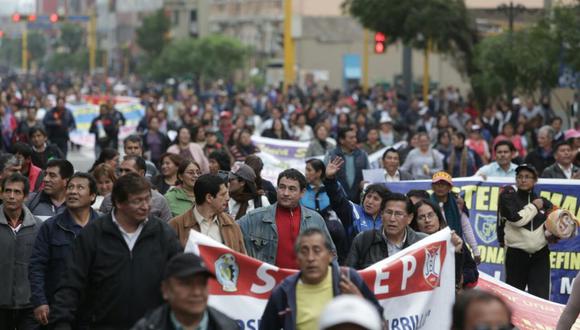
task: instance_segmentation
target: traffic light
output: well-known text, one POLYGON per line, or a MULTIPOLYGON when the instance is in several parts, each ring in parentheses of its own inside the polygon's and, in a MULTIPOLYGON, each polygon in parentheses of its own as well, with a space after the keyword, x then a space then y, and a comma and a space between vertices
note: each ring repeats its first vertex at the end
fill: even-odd
POLYGON ((27 15, 22 15, 18 13, 14 13, 13 15, 12 13, 12 21, 17 23, 22 21, 35 22, 37 19, 37 15, 33 14, 27 15))
POLYGON ((386 48, 386 44, 387 38, 385 34, 381 32, 376 32, 375 34, 374 41, 375 39, 374 52, 377 54, 381 54, 385 52, 386 48))
POLYGON ((0 39, 4 37, 5 33, 3 30, 0 30, 0 39))
POLYGON ((59 15, 55 13, 54 13, 49 16, 49 21, 52 23, 57 23, 60 19, 59 15))

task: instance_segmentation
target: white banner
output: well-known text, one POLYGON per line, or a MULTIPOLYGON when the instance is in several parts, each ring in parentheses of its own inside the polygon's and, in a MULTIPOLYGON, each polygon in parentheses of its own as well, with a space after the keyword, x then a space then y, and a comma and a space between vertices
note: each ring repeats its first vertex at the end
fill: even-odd
MULTIPOLYGON (((451 324, 451 311, 455 294, 455 257, 449 229, 445 229, 430 236, 402 251, 359 272, 367 285, 375 294, 385 311, 384 318, 388 321, 390 330, 419 329, 448 329, 451 324)), ((275 286, 297 270, 282 269, 238 253, 204 235, 192 230, 185 251, 199 254, 212 272, 216 274, 217 280, 210 281, 210 304, 239 322, 242 329, 258 329, 260 319, 268 299, 275 286)))

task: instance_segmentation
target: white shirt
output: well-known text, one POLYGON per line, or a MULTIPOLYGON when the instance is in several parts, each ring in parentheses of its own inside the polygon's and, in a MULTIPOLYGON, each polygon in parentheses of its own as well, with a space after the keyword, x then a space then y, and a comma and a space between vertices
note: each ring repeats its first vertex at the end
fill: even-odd
POLYGON ((405 233, 403 238, 401 242, 397 244, 396 243, 392 243, 383 232, 383 236, 384 235, 387 242, 388 251, 388 255, 391 256, 402 250, 406 240, 407 236, 407 231, 405 228, 405 233))
POLYGON ((399 170, 397 170, 394 176, 390 176, 387 170, 385 170, 385 181, 388 182, 396 182, 401 181, 400 178, 400 174, 399 170))
POLYGON ((193 211, 194 216, 200 227, 200 232, 205 235, 208 236, 218 242, 223 243, 223 241, 220 230, 220 226, 219 221, 217 216, 214 216, 213 219, 207 219, 200 214, 196 206, 193 211))
POLYGON ((113 223, 117 226, 130 251, 132 251, 139 236, 143 229, 144 225, 148 220, 149 219, 146 219, 142 222, 138 226, 136 231, 132 233, 127 232, 118 222, 115 216, 115 209, 113 209, 112 213, 111 211, 112 219, 113 223))
POLYGON ((563 165, 557 164, 559 167, 563 172, 567 179, 570 179, 572 177, 572 173, 573 165, 571 164, 567 169, 562 166, 563 165))

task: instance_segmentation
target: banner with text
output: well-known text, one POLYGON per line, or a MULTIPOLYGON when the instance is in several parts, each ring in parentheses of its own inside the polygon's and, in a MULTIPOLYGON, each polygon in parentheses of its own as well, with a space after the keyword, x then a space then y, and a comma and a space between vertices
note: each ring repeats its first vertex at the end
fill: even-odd
MULTIPOLYGON (((498 246, 496 232, 497 205, 500 188, 506 185, 514 184, 513 180, 498 178, 490 178, 486 181, 482 181, 477 177, 453 179, 455 190, 463 192, 466 205, 470 211, 470 219, 479 248, 482 260, 479 270, 491 275, 498 279, 504 280, 504 250, 498 246)), ((551 301, 566 304, 572 287, 572 282, 580 268, 580 236, 572 239, 563 240, 556 244, 550 245, 551 254, 550 258, 551 268, 551 301)), ((570 180, 552 179, 540 179, 536 187, 536 191, 560 208, 568 210, 578 218, 580 214, 578 203, 580 196, 580 184, 570 180)), ((422 180, 391 183, 385 185, 392 191, 405 193, 412 189, 421 189, 428 190, 432 187, 430 181, 422 180)))
MULTIPOLYGON (((450 231, 446 229, 428 237, 404 250, 359 272, 366 284, 375 294, 385 311, 385 317, 391 330, 416 329, 448 329, 451 324, 451 310, 454 300, 454 251, 450 239, 450 231)), ((238 253, 204 235, 192 230, 185 251, 199 254, 217 278, 209 283, 210 298, 209 303, 239 322, 241 329, 258 329, 261 316, 271 293, 275 286, 297 270, 282 269, 238 253)))

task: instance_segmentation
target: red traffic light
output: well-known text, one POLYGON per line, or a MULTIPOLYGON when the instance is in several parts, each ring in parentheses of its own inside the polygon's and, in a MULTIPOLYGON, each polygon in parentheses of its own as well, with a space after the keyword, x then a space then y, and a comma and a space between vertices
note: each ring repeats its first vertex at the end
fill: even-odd
POLYGON ((55 23, 59 21, 59 15, 55 13, 54 13, 49 16, 49 19, 51 23, 55 23))
POLYGON ((384 43, 376 43, 375 46, 375 53, 384 53, 385 49, 385 47, 384 43))
POLYGON ((20 14, 18 13, 14 13, 12 16, 12 21, 15 22, 19 22, 21 18, 20 14))
POLYGON ((386 50, 386 45, 387 37, 384 33, 380 32, 376 32, 374 38, 375 42, 374 51, 377 54, 381 54, 385 52, 386 50))
POLYGON ((30 15, 28 15, 28 20, 29 22, 33 22, 36 21, 37 17, 36 15, 32 14, 30 15))
POLYGON ((5 33, 4 32, 3 30, 0 30, 0 38, 3 38, 5 33))
POLYGON ((378 32, 376 32, 375 35, 375 42, 384 42, 386 41, 386 37, 384 33, 378 32))

